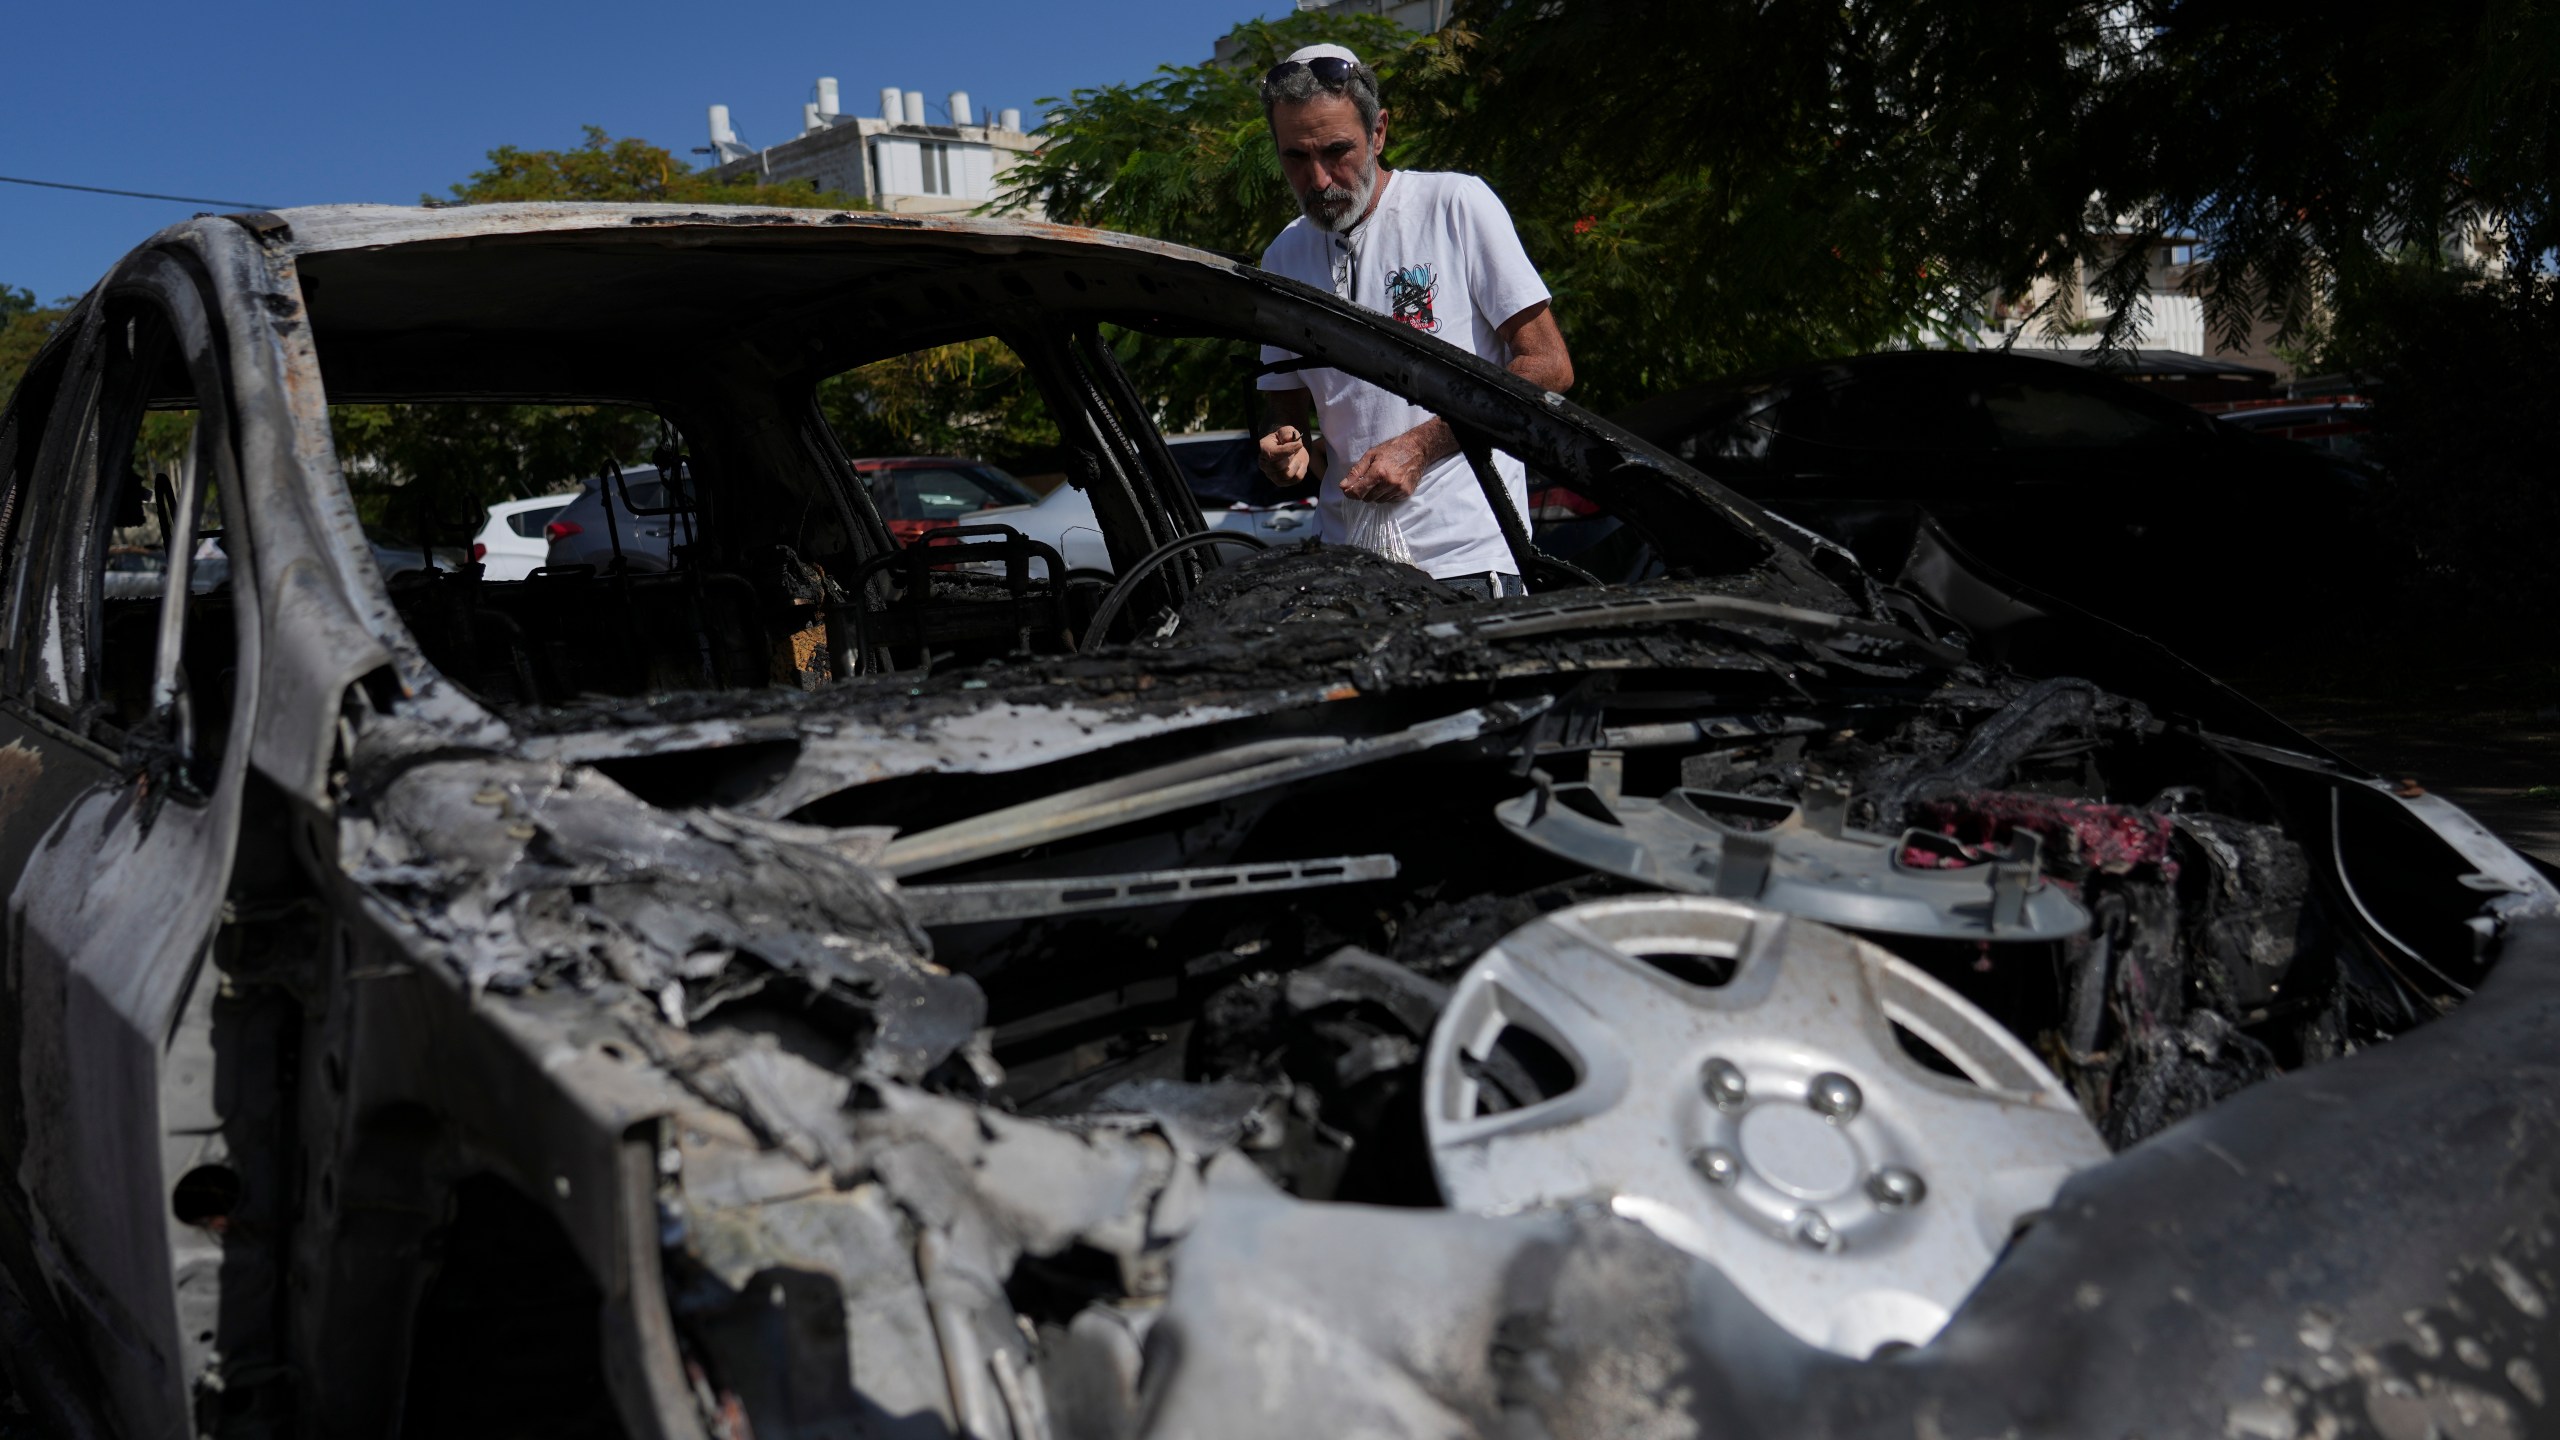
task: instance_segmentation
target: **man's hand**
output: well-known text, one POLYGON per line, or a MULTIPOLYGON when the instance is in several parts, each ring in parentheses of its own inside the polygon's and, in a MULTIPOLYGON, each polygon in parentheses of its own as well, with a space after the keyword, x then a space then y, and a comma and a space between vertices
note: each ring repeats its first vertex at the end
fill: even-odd
POLYGON ((1340 488, 1344 497, 1376 503, 1397 503, 1410 498, 1431 466, 1456 448, 1452 437, 1442 446, 1433 442, 1450 434, 1445 423, 1435 419, 1380 444, 1364 454, 1343 479, 1340 488))
POLYGON ((1276 485, 1286 487, 1305 483, 1314 468, 1309 440, 1297 426, 1285 424, 1259 437, 1259 464, 1264 476, 1276 485))

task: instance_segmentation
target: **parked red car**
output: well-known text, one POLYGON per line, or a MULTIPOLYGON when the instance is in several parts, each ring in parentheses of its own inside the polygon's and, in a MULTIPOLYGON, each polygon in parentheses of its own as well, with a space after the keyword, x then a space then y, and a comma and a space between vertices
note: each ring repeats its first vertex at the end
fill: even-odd
POLYGON ((929 531, 954 526, 978 512, 1037 503, 1039 495, 1003 469, 971 459, 945 456, 911 456, 856 459, 851 463, 894 537, 909 542, 929 531))

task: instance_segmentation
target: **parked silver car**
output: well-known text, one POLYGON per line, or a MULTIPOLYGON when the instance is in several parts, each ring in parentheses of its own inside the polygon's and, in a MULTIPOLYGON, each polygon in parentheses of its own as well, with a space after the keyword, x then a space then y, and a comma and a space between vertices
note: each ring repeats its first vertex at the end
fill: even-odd
MULTIPOLYGON (((1293 494, 1271 485, 1259 472, 1252 432, 1229 430, 1179 433, 1163 439, 1202 511, 1202 524, 1206 529, 1251 535, 1269 546, 1315 538, 1317 527, 1312 486, 1293 494)), ((1080 487, 1061 484, 1023 513, 978 518, 1005 524, 1058 549, 1069 569, 1109 574, 1113 567, 1091 497, 1080 487)))

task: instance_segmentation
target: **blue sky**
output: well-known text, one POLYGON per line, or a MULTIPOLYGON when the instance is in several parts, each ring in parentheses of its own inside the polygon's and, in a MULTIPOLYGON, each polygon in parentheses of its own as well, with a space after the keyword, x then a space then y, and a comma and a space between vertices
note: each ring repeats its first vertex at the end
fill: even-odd
MULTIPOLYGON (((1197 63, 1237 20, 1287 12, 1288 0, 973 0, 962 3, 784 0, 752 5, 446 0, 434 4, 332 3, 173 4, 165 0, 33 0, 7 7, 0 31, 10 58, 0 90, 0 174, 271 205, 357 200, 408 203, 466 177, 493 146, 566 147, 590 123, 686 152, 707 142, 706 105, 726 102, 747 141, 770 145, 794 135, 817 76, 838 77, 846 111, 874 114, 882 86, 924 90, 938 112, 947 91, 965 89, 979 108, 1022 107, 1079 87, 1141 79, 1162 63, 1197 63)), ((29 288, 45 301, 85 290, 115 258, 160 227, 205 207, 0 185, 0 283, 29 288)))

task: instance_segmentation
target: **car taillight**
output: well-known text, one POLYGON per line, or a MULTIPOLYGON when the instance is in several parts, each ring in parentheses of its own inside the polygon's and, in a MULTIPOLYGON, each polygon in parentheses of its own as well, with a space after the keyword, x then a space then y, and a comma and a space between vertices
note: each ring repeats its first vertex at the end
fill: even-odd
POLYGON ((474 542, 471 547, 470 556, 472 562, 477 563, 485 561, 488 546, 481 542, 474 542))
POLYGON ((958 522, 950 519, 893 519, 886 522, 887 527, 894 538, 903 541, 914 541, 930 531, 953 527, 958 522))
POLYGON ((554 542, 583 533, 583 527, 572 521, 564 520, 555 520, 545 525, 544 532, 547 539, 554 542))
POLYGON ((1542 523, 1556 523, 1574 520, 1599 513, 1599 506, 1575 492, 1560 486, 1551 486, 1534 491, 1530 497, 1531 521, 1542 523))

